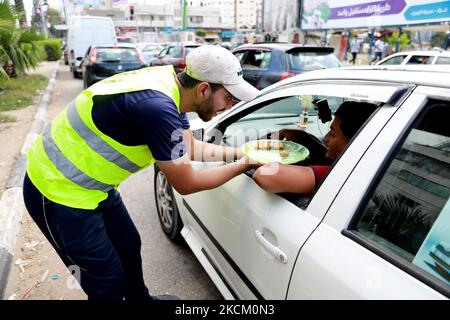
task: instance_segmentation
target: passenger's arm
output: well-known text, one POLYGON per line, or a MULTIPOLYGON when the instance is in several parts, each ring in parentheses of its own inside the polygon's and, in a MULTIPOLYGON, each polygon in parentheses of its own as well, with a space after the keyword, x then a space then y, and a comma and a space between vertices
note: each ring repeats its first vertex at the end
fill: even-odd
POLYGON ((186 147, 191 160, 196 161, 203 161, 207 162, 218 161, 232 161, 244 157, 242 151, 238 148, 223 146, 216 145, 211 143, 207 143, 196 139, 193 135, 191 130, 184 130, 184 134, 183 136, 186 147))
POLYGON ((302 166, 293 166, 278 164, 269 164, 261 167, 256 170, 253 176, 256 183, 263 189, 269 192, 276 193, 280 193, 284 192, 304 194, 312 194, 315 187, 315 176, 311 168, 302 166))
POLYGON ((184 195, 217 187, 225 183, 234 177, 249 170, 253 165, 249 164, 249 160, 245 157, 235 162, 218 167, 194 171, 190 163, 189 157, 186 153, 183 157, 174 161, 165 161, 157 163, 159 167, 170 183, 179 193, 184 195))

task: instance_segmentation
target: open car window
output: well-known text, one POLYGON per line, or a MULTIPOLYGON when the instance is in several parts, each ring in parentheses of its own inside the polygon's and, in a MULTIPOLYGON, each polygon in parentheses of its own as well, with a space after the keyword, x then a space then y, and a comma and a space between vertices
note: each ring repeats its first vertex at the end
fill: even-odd
MULTIPOLYGON (((325 148, 322 140, 328 131, 335 112, 343 102, 348 101, 366 102, 378 107, 389 102, 399 89, 398 87, 382 85, 377 86, 353 84, 351 85, 306 85, 287 90, 285 95, 274 98, 239 113, 223 130, 222 144, 235 147, 240 147, 249 141, 271 137, 272 133, 285 129, 294 129, 304 132, 308 138, 303 145, 309 149, 309 158, 293 165, 331 164, 329 160, 325 159, 325 148), (329 110, 329 118, 324 117, 324 108, 329 110)), ((296 200, 305 197, 298 195, 289 195, 290 200, 302 207, 307 205, 308 201, 302 201, 300 205, 296 200)))

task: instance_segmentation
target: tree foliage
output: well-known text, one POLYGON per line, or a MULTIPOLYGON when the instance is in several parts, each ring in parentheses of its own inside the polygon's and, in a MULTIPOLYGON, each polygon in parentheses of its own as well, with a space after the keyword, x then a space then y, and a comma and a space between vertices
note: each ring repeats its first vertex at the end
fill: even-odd
POLYGON ((14 7, 10 4, 8 0, 0 0, 0 82, 5 81, 10 77, 16 76, 17 72, 23 72, 31 68, 36 67, 39 62, 38 50, 33 41, 22 37, 24 32, 24 31, 18 22, 20 17, 23 13, 17 13, 14 7))

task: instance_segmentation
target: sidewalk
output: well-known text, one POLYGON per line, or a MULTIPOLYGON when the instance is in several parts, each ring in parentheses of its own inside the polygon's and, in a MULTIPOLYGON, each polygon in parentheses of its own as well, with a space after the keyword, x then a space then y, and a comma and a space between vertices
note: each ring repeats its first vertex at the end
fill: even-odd
MULTIPOLYGON (((75 299, 86 299, 86 295, 80 288, 78 283, 69 273, 59 257, 27 212, 23 209, 23 218, 16 236, 16 243, 12 250, 14 254, 6 288, 3 299, 52 300, 75 299)), ((60 62, 59 67, 51 97, 48 102, 45 112, 41 115, 42 127, 50 122, 82 89, 82 80, 73 78, 68 66, 60 62)), ((24 147, 26 148, 29 142, 25 142, 24 147)), ((20 202, 23 203, 22 196, 20 202)))
POLYGON ((0 155, 0 265, 0 298, 2 298, 5 288, 14 253, 13 251, 16 241, 16 237, 19 230, 24 208, 22 197, 22 190, 21 186, 25 170, 26 160, 24 147, 30 139, 30 133, 33 132, 37 133, 45 123, 42 107, 47 105, 49 100, 54 79, 51 81, 52 76, 55 76, 59 62, 43 62, 37 69, 30 72, 30 74, 37 73, 42 74, 49 78, 49 84, 46 89, 37 96, 32 105, 22 109, 8 112, 6 113, 14 116, 18 119, 14 122, 8 123, 0 123, 0 139, 2 147, 2 151, 0 155))

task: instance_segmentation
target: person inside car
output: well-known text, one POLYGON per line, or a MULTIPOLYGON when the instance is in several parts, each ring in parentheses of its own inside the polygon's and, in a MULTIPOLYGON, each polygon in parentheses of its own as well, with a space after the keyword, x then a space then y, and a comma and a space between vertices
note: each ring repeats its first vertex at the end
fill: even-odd
MULTIPOLYGON (((272 164, 267 164, 260 167, 256 170, 253 176, 256 183, 263 189, 269 192, 276 193, 280 193, 285 192, 311 195, 324 180, 332 165, 320 163, 308 166, 295 166, 279 164, 278 170, 274 171, 269 168, 272 164)), ((326 151, 325 156, 328 160, 335 161, 345 148, 354 135, 375 110, 378 106, 370 103, 351 101, 344 101, 336 111, 328 133, 324 136, 326 151)), ((289 140, 296 140, 301 143, 303 142, 297 139, 305 136, 304 132, 300 132, 297 130, 283 130, 279 132, 280 138, 286 138, 289 140)))

